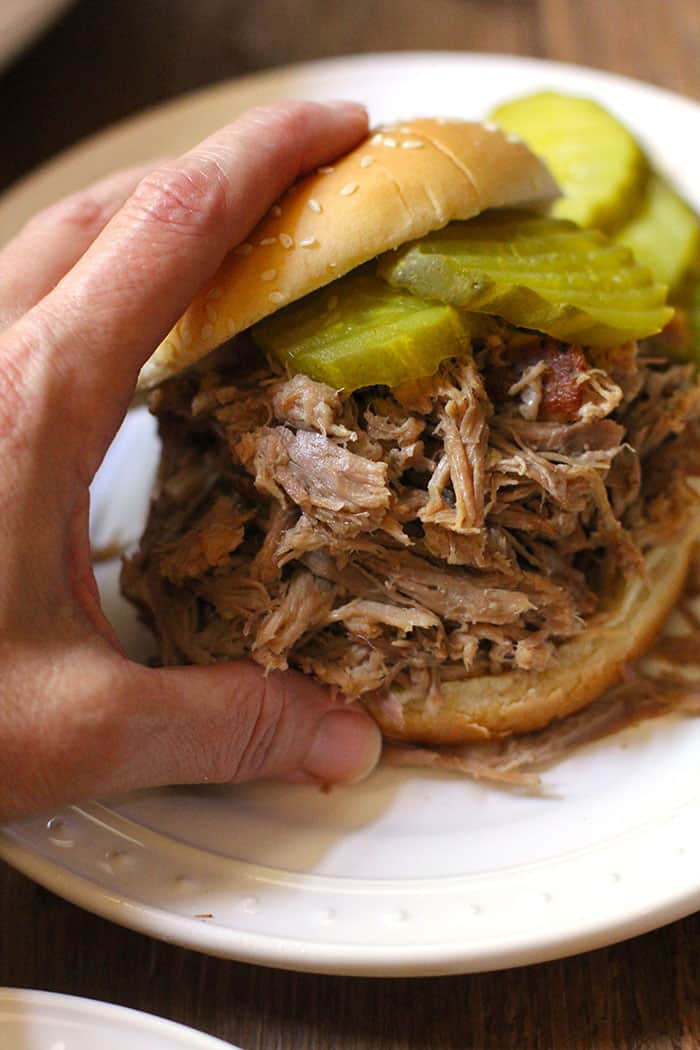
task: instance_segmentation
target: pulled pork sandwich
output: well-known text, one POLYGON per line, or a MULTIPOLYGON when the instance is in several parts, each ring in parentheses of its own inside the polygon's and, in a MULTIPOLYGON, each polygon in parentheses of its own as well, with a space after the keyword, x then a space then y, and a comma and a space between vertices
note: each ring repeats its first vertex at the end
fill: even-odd
POLYGON ((201 292, 142 372, 164 445, 157 488, 139 551, 124 563, 123 589, 158 635, 163 662, 201 664, 249 656, 267 669, 295 667, 365 703, 389 738, 427 743, 454 743, 527 732, 577 710, 599 697, 652 642, 683 586, 696 530, 695 496, 688 480, 700 395, 692 367, 668 360, 652 337, 671 320, 664 290, 624 247, 542 212, 558 192, 546 169, 522 143, 479 124, 422 119, 378 132, 340 161, 298 182, 201 292))

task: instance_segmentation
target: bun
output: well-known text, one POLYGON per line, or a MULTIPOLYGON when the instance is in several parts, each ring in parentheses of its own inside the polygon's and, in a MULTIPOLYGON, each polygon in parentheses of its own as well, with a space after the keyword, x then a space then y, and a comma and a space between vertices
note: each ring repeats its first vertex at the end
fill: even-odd
POLYGON ((558 647, 555 666, 540 672, 515 671, 444 683, 442 702, 429 710, 419 701, 404 704, 400 723, 392 712, 397 705, 367 700, 365 704, 388 738, 427 744, 456 744, 527 732, 542 728, 556 718, 563 718, 592 702, 621 679, 626 667, 649 648, 675 605, 686 578, 693 547, 700 530, 700 514, 681 540, 653 550, 646 557, 646 579, 636 578, 626 583, 611 603, 576 637, 558 647))
POLYGON ((541 205, 558 196, 557 186, 543 165, 523 143, 490 126, 453 120, 418 119, 404 125, 382 128, 338 161, 300 180, 271 210, 243 245, 233 251, 143 368, 138 387, 149 388, 187 368, 227 340, 283 306, 319 288, 382 253, 420 237, 453 221, 472 218, 488 208, 541 205))

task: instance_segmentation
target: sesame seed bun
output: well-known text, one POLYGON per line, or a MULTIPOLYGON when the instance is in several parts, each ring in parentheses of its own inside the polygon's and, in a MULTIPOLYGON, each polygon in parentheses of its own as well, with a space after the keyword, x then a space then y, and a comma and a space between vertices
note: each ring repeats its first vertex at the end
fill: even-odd
POLYGON ((700 532, 700 513, 679 541, 653 550, 645 558, 646 578, 636 577, 629 581, 580 635, 558 647, 555 664, 549 669, 537 672, 515 671, 444 683, 441 703, 428 709, 418 700, 404 705, 400 722, 394 713, 397 704, 368 701, 364 702, 388 738, 427 744, 455 744, 529 732, 543 727, 556 718, 564 718, 595 700, 621 679, 627 666, 648 650, 671 612, 684 585, 693 548, 700 532))
POLYGON ((490 126, 457 120, 418 119, 373 133, 349 154, 299 181, 270 211, 245 243, 236 247, 143 368, 138 387, 149 388, 185 369, 224 342, 282 307, 312 292, 384 252, 445 226, 449 221, 470 219, 489 208, 542 205, 557 196, 558 188, 545 168, 523 143, 490 126))

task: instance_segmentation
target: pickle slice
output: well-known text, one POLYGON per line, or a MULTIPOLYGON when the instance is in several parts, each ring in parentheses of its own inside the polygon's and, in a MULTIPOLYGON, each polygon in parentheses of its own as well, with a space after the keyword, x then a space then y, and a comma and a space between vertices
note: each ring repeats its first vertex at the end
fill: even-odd
POLYGON ((649 270, 637 263, 629 250, 608 240, 600 231, 578 229, 573 223, 516 211, 490 212, 466 222, 457 222, 380 259, 377 270, 392 286, 404 288, 421 297, 437 299, 468 311, 498 316, 517 326, 536 329, 566 341, 599 346, 611 346, 632 338, 642 338, 660 332, 673 313, 666 305, 666 288, 655 282, 649 270))
POLYGON ((366 386, 381 384, 393 387, 404 381, 432 375, 444 359, 466 352, 479 324, 478 318, 466 318, 450 306, 435 301, 429 302, 394 288, 363 268, 294 303, 252 328, 252 336, 258 346, 274 355, 290 373, 303 373, 318 381, 351 391, 366 386))
POLYGON ((695 258, 700 252, 700 220, 690 207, 668 184, 661 176, 652 175, 640 208, 618 234, 615 239, 632 250, 638 261, 649 267, 658 280, 673 289, 679 284, 695 258))
POLYGON ((687 302, 689 333, 689 344, 688 357, 696 366, 700 367, 700 271, 695 276, 687 302))
POLYGON ((564 196, 553 205, 551 215, 571 219, 580 225, 608 228, 624 222, 639 202, 646 182, 647 165, 642 151, 629 131, 601 106, 592 100, 543 91, 499 106, 491 116, 504 130, 518 135, 545 161, 559 185, 564 196))

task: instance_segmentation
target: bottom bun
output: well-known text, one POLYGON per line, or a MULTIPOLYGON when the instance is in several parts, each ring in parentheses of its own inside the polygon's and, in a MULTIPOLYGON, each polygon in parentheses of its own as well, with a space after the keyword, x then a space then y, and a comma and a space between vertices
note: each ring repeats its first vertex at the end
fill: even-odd
POLYGON ((562 644, 557 651, 555 665, 541 672, 519 670, 443 683, 441 702, 428 705, 416 699, 401 705, 399 696, 365 702, 387 738, 426 744, 455 744, 534 731, 593 702, 621 679, 626 667, 650 647, 676 603, 686 578, 693 547, 700 530, 700 516, 696 515, 692 527, 672 544, 651 550, 645 558, 646 577, 628 580, 613 599, 576 638, 562 644))

